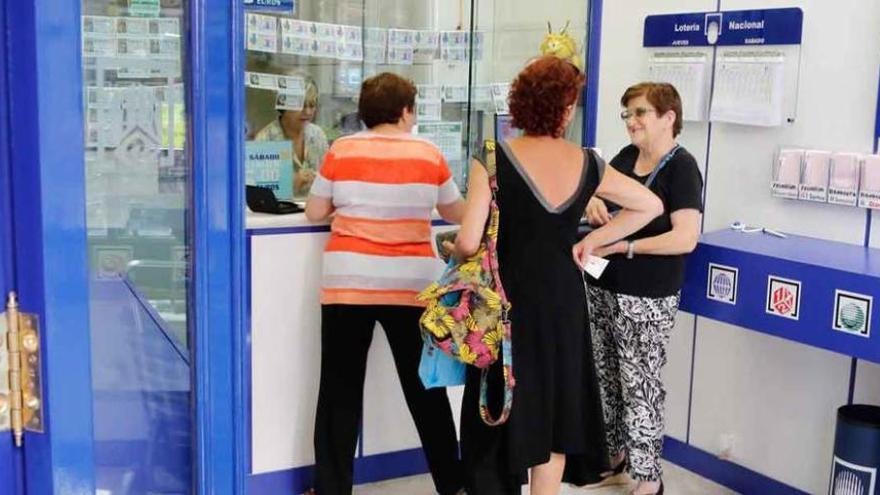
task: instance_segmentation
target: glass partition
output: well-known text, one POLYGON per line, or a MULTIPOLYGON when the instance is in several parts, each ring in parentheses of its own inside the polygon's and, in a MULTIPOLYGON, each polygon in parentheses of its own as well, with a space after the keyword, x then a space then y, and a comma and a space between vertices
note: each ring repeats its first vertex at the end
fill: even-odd
POLYGON ((96 493, 189 493, 192 489, 189 342, 187 336, 188 245, 186 224, 190 169, 187 156, 185 93, 187 83, 184 70, 187 1, 181 0, 82 0, 82 45, 87 223, 90 275, 90 302, 96 493))
MULTIPOLYGON (((430 0, 422 2, 395 0, 338 0, 317 2, 298 2, 295 11, 277 13, 253 10, 246 15, 246 66, 247 183, 272 188, 277 199, 305 200, 311 180, 329 144, 338 137, 360 131, 362 126, 357 114, 357 99, 363 79, 389 70, 410 79, 418 86, 417 133, 435 142, 442 150, 458 183, 463 186, 466 172, 469 82, 471 56, 470 3, 430 0)), ((475 36, 475 58, 483 58, 483 34, 475 36)))
MULTIPOLYGON (((527 61, 541 53, 541 46, 548 34, 564 34, 569 37, 584 67, 587 26, 588 0, 557 2, 551 10, 539 2, 524 0, 474 0, 476 4, 475 30, 485 33, 485 60, 474 60, 472 94, 479 95, 480 89, 488 85, 496 90, 494 94, 497 100, 499 95, 506 95, 507 86, 527 61)), ((496 138, 496 128, 509 135, 515 134, 516 130, 510 128, 510 119, 505 117, 495 118, 500 113, 492 110, 503 110, 502 106, 482 108, 478 97, 471 118, 471 135, 474 142, 496 138)), ((583 143, 583 101, 579 101, 576 115, 566 133, 566 138, 575 143, 583 143)))
POLYGON ((184 80, 181 69, 183 20, 182 1, 161 2, 110 0, 83 0, 83 82, 86 143, 87 221, 91 272, 96 279, 123 277, 133 285, 163 319, 178 342, 186 343, 186 264, 185 219, 188 172, 185 144, 184 80))
MULTIPOLYGON (((272 188, 278 199, 303 200, 328 145, 339 136, 356 132, 362 128, 357 116, 357 97, 362 79, 383 71, 392 71, 411 79, 418 85, 417 133, 435 142, 444 153, 460 188, 466 184, 468 158, 485 139, 495 138, 495 126, 509 130, 506 101, 510 81, 524 62, 540 53, 540 46, 548 31, 548 20, 553 23, 553 32, 565 31, 573 40, 582 58, 586 31, 587 4, 582 1, 567 2, 549 18, 540 4, 523 0, 429 0, 421 2, 398 0, 340 0, 295 3, 295 9, 285 12, 249 11, 245 18, 247 32, 246 121, 248 130, 247 183, 272 188)), ((568 132, 569 139, 580 143, 582 122, 579 116, 568 132)))

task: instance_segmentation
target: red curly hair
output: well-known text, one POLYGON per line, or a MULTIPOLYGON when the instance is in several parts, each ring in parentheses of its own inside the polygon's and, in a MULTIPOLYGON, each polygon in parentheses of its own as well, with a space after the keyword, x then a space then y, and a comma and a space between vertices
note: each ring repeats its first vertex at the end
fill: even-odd
POLYGON ((543 56, 529 62, 513 81, 508 98, 509 107, 514 126, 522 130, 528 135, 560 137, 564 131, 563 125, 567 107, 576 103, 585 80, 583 73, 572 64, 554 56, 543 56))

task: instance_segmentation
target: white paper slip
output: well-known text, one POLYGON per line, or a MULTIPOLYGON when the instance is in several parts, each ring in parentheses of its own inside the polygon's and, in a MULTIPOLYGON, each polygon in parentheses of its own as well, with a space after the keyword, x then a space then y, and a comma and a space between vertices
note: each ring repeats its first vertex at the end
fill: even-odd
POLYGON ((584 271, 588 274, 595 279, 599 279, 608 265, 609 260, 591 255, 590 254, 586 263, 583 267, 584 271))

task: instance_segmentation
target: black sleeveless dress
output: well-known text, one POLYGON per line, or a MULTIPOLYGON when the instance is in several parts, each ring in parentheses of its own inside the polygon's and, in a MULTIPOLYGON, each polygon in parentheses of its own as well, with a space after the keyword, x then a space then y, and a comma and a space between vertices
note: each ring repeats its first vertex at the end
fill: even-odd
MULTIPOLYGON (((519 494, 528 468, 548 461, 551 452, 567 455, 565 482, 581 485, 599 481, 599 473, 607 469, 602 410, 589 333, 586 296, 582 273, 573 261, 571 251, 577 240, 577 227, 587 203, 600 182, 598 166, 591 153, 586 153, 579 185, 574 195, 556 209, 552 209, 504 142, 496 150, 500 219, 498 245, 500 273, 505 290, 512 305, 511 320, 513 371, 516 382, 511 413, 506 424, 491 428, 482 422, 478 412, 480 371, 468 365, 461 420, 461 443, 467 494, 474 495, 519 494)), ((494 416, 501 407, 503 395, 500 361, 490 368, 489 403, 494 416)))

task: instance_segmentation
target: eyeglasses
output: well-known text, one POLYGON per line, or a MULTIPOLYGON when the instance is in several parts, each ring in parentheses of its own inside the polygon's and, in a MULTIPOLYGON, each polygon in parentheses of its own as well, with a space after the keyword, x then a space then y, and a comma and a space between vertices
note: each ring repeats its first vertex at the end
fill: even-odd
POLYGON ((620 115, 621 120, 626 121, 633 117, 640 119, 644 118, 647 113, 652 112, 656 112, 656 110, 648 108, 642 107, 638 107, 633 110, 628 109, 621 112, 620 115))

